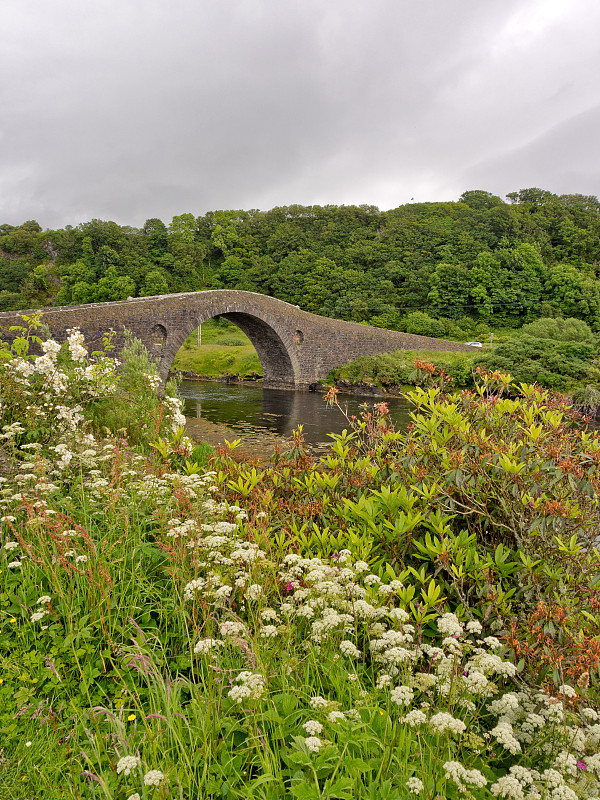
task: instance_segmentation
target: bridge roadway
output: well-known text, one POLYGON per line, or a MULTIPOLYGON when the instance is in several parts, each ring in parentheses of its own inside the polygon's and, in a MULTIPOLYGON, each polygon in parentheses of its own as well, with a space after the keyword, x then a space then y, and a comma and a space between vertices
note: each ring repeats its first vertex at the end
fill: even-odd
MULTIPOLYGON (((65 340, 67 329, 79 327, 90 351, 102 349, 103 335, 112 328, 115 332, 114 343, 117 354, 122 347, 124 340, 123 332, 126 328, 142 341, 157 362, 160 378, 165 381, 177 352, 189 334, 210 318, 222 316, 231 321, 245 333, 254 345, 262 366, 265 386, 285 388, 305 388, 323 378, 333 369, 364 355, 373 355, 398 349, 471 351, 471 347, 460 343, 376 328, 360 324, 336 320, 304 312, 297 307, 268 296, 246 291, 228 290, 213 290, 129 299, 124 301, 42 308, 42 319, 58 342, 65 340)), ((35 311, 0 312, 0 336, 9 341, 16 335, 8 330, 10 326, 22 324, 22 317, 35 311)))

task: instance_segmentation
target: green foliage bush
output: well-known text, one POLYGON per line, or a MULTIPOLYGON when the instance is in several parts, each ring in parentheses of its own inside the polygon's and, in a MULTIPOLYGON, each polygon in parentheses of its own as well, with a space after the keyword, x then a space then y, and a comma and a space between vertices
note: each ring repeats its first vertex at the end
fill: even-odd
POLYGON ((450 352, 442 354, 424 351, 408 351, 399 350, 374 356, 364 356, 334 371, 329 378, 330 381, 338 379, 356 384, 367 383, 383 387, 395 387, 415 384, 415 371, 414 360, 416 356, 428 359, 438 367, 448 373, 457 388, 465 388, 473 385, 472 371, 474 356, 469 353, 458 353, 450 352))
POLYGON ((551 339, 557 341, 594 342, 594 334, 589 326, 582 320, 574 318, 549 318, 545 317, 534 321, 525 325, 521 328, 521 332, 535 338, 546 339, 551 339))
POLYGON ((538 338, 528 335, 515 337, 499 345, 492 351, 483 354, 476 360, 475 365, 482 365, 491 370, 498 370, 510 373, 517 382, 538 383, 543 386, 559 391, 567 391, 586 381, 593 380, 598 372, 593 360, 597 354, 597 346, 589 341, 563 341, 546 338, 538 338))
POLYGON ((219 345, 230 347, 237 347, 244 346, 248 341, 240 337, 232 336, 220 336, 217 341, 219 345))
POLYGON ((423 312, 419 311, 415 311, 406 315, 402 322, 403 329, 408 333, 430 337, 439 338, 443 338, 446 331, 443 323, 423 312))

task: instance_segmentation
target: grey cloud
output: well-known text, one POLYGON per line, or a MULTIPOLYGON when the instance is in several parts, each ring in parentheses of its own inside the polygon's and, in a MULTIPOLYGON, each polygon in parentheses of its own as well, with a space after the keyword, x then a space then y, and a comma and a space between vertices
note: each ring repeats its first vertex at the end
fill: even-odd
POLYGON ((532 184, 527 176, 536 175, 543 188, 600 193, 600 181, 585 156, 595 153, 595 119, 582 113, 600 100, 594 79, 600 59, 591 33, 600 16, 591 0, 558 4, 553 0, 371 0, 288 0, 173 0, 168 5, 158 0, 89 0, 85 3, 5 0, 3 31, 0 35, 0 71, 11 78, 0 84, 0 220, 16 224, 31 217, 48 227, 99 217, 140 226, 145 218, 221 208, 262 208, 291 203, 373 203, 385 208, 410 200, 456 199, 466 187, 508 191, 532 184), (560 165, 552 153, 560 146, 560 165))

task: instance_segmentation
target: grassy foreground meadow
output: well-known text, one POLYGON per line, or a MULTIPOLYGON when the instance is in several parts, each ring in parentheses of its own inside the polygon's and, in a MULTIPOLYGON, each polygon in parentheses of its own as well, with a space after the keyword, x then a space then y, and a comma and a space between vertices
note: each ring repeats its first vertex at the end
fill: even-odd
POLYGON ((371 406, 317 459, 304 449, 301 432, 267 466, 234 461, 230 449, 210 457, 184 437, 180 404, 169 385, 163 401, 157 398, 158 375, 144 350, 134 339, 116 360, 107 334, 104 352, 89 354, 77 329, 62 346, 48 339, 40 341, 43 355, 30 357, 29 344, 39 333, 32 318, 11 349, 4 348, 0 365, 1 462, 0 493, 0 796, 10 798, 307 798, 514 798, 573 800, 600 796, 599 631, 600 585, 598 562, 600 436, 586 429, 560 396, 481 371, 474 390, 451 394, 447 375, 422 362, 415 365, 421 385, 409 394, 415 406, 412 427, 403 435, 389 426, 385 404, 371 406))

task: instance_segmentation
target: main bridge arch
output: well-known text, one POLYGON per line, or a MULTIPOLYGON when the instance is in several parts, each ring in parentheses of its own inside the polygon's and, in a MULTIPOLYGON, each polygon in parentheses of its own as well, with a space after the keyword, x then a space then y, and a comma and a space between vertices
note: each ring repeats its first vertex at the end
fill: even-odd
MULTIPOLYGON (((58 341, 64 341, 69 328, 77 327, 83 332, 89 352, 102 349, 104 334, 112 328, 115 332, 113 343, 117 353, 124 345, 124 331, 128 330, 143 342, 157 362, 161 380, 166 379, 176 354, 188 335, 211 317, 222 316, 231 321, 245 333, 255 347, 263 368, 265 386, 305 388, 324 377, 332 370, 363 355, 373 355, 398 349, 469 351, 473 348, 460 343, 398 332, 322 317, 302 311, 297 307, 268 296, 250 292, 233 290, 212 290, 132 299, 125 301, 41 309, 42 321, 58 341)), ((0 312, 0 337, 9 340, 17 336, 9 327, 23 324, 23 317, 35 311, 0 312)))
MULTIPOLYGON (((249 339, 256 351, 262 367, 265 385, 292 388, 302 383, 302 368, 297 352, 298 334, 293 333, 288 326, 282 325, 278 315, 265 313, 265 309, 256 309, 256 303, 249 304, 246 298, 217 296, 206 303, 207 297, 199 306, 196 313, 189 315, 181 325, 169 325, 167 321, 161 323, 157 317, 157 324, 162 329, 155 337, 155 348, 159 345, 162 352, 158 367, 160 376, 165 379, 169 372, 177 352, 190 334, 209 319, 219 316, 228 320, 238 327, 249 339), (165 343, 160 342, 161 332, 165 343)), ((232 292, 232 294, 252 294, 232 292)))

